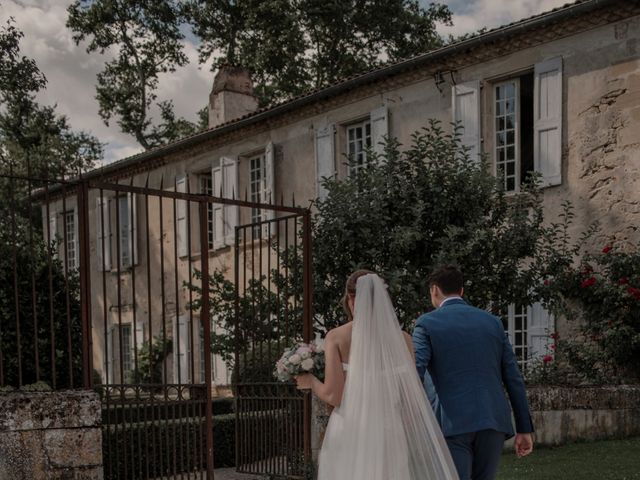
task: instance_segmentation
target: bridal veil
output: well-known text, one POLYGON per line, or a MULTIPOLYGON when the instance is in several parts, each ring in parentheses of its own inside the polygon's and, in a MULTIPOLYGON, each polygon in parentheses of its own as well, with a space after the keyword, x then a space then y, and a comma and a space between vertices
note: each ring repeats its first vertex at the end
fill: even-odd
POLYGON ((342 403, 331 416, 320 455, 319 480, 458 480, 457 474, 445 441, 420 381, 384 282, 378 275, 369 274, 357 279, 355 310, 348 370, 342 403))

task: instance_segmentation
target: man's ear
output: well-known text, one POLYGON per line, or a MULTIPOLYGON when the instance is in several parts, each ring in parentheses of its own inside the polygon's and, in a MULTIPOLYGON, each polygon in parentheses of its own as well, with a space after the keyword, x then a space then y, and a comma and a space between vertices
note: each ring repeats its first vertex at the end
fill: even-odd
POLYGON ((460 292, 460 296, 463 297, 464 295, 464 287, 463 287, 460 292))

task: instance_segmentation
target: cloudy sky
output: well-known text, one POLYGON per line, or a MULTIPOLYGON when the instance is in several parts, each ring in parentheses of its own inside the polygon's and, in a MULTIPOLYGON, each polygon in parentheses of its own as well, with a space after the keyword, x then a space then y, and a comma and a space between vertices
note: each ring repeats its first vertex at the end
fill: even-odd
MULTIPOLYGON (((96 54, 88 55, 82 46, 77 47, 72 40, 70 31, 65 27, 68 6, 72 0, 0 0, 0 20, 4 23, 8 17, 14 17, 18 26, 25 34, 22 44, 23 53, 35 60, 48 79, 48 87, 38 98, 43 104, 57 104, 59 112, 67 115, 73 128, 90 131, 106 144, 105 162, 110 162, 136 153, 142 150, 132 138, 120 132, 116 124, 107 127, 99 116, 94 87, 96 74, 101 70, 105 58, 96 54)), ((442 34, 460 34, 477 30, 485 26, 491 28, 542 12, 564 4, 568 0, 440 0, 449 5, 454 14, 454 26, 439 28, 442 34)), ((197 111, 206 103, 213 77, 207 66, 198 66, 196 45, 187 39, 184 50, 191 62, 173 74, 162 77, 158 94, 159 100, 172 99, 179 115, 195 121, 197 111)), ((430 0, 420 0, 426 4, 430 0)))

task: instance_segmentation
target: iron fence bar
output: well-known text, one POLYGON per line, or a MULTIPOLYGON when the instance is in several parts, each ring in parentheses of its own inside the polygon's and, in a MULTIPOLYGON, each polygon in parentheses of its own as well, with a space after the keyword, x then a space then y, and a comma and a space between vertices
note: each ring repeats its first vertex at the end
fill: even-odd
POLYGON ((211 370, 211 330, 209 304, 209 260, 205 250, 208 243, 207 210, 207 204, 204 202, 199 202, 199 220, 201 249, 202 253, 201 258, 202 286, 201 284, 201 321, 203 325, 205 349, 205 379, 206 397, 205 418, 207 434, 207 480, 214 480, 213 426, 212 411, 211 370))
MULTIPOLYGON (((16 209, 12 208, 11 213, 12 246, 14 293, 16 330, 16 341, 18 372, 18 386, 22 387, 23 383, 22 360, 22 344, 20 325, 20 303, 17 262, 18 264, 17 253, 17 230, 16 209)), ((9 182, 9 198, 12 205, 16 205, 13 182, 9 182)), ((12 163, 9 169, 13 169, 12 163)))
POLYGON ((33 239, 33 221, 31 209, 32 180, 31 175, 31 167, 30 156, 26 155, 27 177, 27 190, 28 194, 27 207, 27 214, 30 260, 31 285, 33 325, 33 335, 34 357, 36 378, 36 382, 40 382, 40 374, 38 322, 37 301, 36 291, 35 262, 35 255, 33 239))
MULTIPOLYGON (((45 216, 44 223, 46 226, 46 250, 47 260, 48 282, 49 310, 50 337, 51 373, 52 389, 57 390, 56 368, 55 349, 55 319, 53 297, 53 274, 51 250, 50 200, 49 197, 48 184, 45 184, 45 216)), ((0 371, 1 369, 1 358, 0 360, 0 371)))
POLYGON ((64 270, 65 300, 66 302, 66 320, 67 346, 69 366, 69 382, 71 386, 74 384, 74 378, 72 364, 72 348, 71 325, 71 304, 69 292, 69 284, 68 280, 69 274, 68 235, 67 230, 67 219, 66 188, 63 184, 61 191, 62 192, 63 242, 64 270))
MULTIPOLYGON (((234 313, 235 323, 234 327, 235 333, 234 358, 234 372, 233 376, 235 382, 239 382, 240 343, 240 330, 239 326, 240 322, 239 317, 240 313, 239 302, 240 274, 240 237, 241 227, 235 226, 234 243, 234 283, 235 287, 234 302, 234 313)), ((236 390, 237 402, 236 407, 237 409, 235 417, 235 455, 237 468, 240 469, 242 462, 241 456, 239 412, 241 407, 241 402, 237 389, 236 390)))
MULTIPOLYGON (((311 215, 307 210, 303 217, 303 260, 304 264, 303 271, 304 278, 303 285, 303 336, 305 342, 310 342, 312 337, 313 305, 312 260, 311 215)), ((311 402, 312 400, 310 392, 305 392, 304 399, 304 455, 307 462, 311 460, 311 402)))
POLYGON ((100 188, 109 189, 120 192, 137 193, 142 194, 147 193, 154 196, 160 196, 166 198, 181 200, 188 200, 200 203, 202 202, 206 203, 228 205, 258 209, 265 209, 271 211, 287 212, 299 215, 301 215, 309 209, 301 207, 287 206, 236 199, 225 198, 201 193, 193 193, 169 191, 165 190, 146 187, 139 187, 130 185, 114 184, 98 181, 90 181, 91 188, 100 188))
MULTIPOLYGON (((84 388, 92 388, 92 351, 91 328, 91 299, 90 266, 89 223, 88 201, 89 197, 89 191, 87 182, 83 182, 78 192, 78 196, 77 201, 78 205, 79 233, 79 266, 81 297, 81 320, 82 336, 83 380, 84 388)), ((72 376, 73 364, 71 360, 70 372, 72 376)), ((70 381, 73 388, 73 380, 70 381)))
MULTIPOLYGON (((180 396, 181 392, 180 386, 183 382, 181 368, 181 363, 180 320, 180 307, 178 281, 178 246, 177 205, 175 197, 172 201, 173 225, 173 243, 174 269, 175 295, 175 342, 176 360, 174 363, 174 369, 177 369, 178 391, 180 396)), ((173 457, 173 461, 174 475, 177 471, 177 451, 176 445, 174 442, 173 457)), ((180 437, 174 435, 174 439, 179 443, 180 451, 180 456, 182 456, 182 451, 184 440, 181 434, 180 437)), ((180 433, 182 430, 182 424, 181 419, 177 422, 180 433)), ((177 191, 177 184, 174 176, 174 190, 177 191)), ((175 403, 173 406, 173 412, 175 416, 175 403)), ((181 473, 179 478, 184 478, 181 473)))

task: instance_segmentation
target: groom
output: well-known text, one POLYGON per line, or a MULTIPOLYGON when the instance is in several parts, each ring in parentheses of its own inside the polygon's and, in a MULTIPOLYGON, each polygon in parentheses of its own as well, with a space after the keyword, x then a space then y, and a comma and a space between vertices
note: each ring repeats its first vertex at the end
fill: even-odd
POLYGON ((421 379, 425 380, 428 395, 445 437, 461 480, 489 480, 495 478, 504 442, 514 435, 511 419, 511 410, 505 394, 506 389, 515 418, 516 428, 515 449, 518 456, 526 456, 533 451, 533 428, 523 379, 518 367, 514 353, 501 321, 497 317, 467 304, 463 299, 463 274, 454 267, 444 266, 432 274, 429 279, 431 302, 437 309, 418 318, 413 337, 416 355, 416 366, 421 379))

